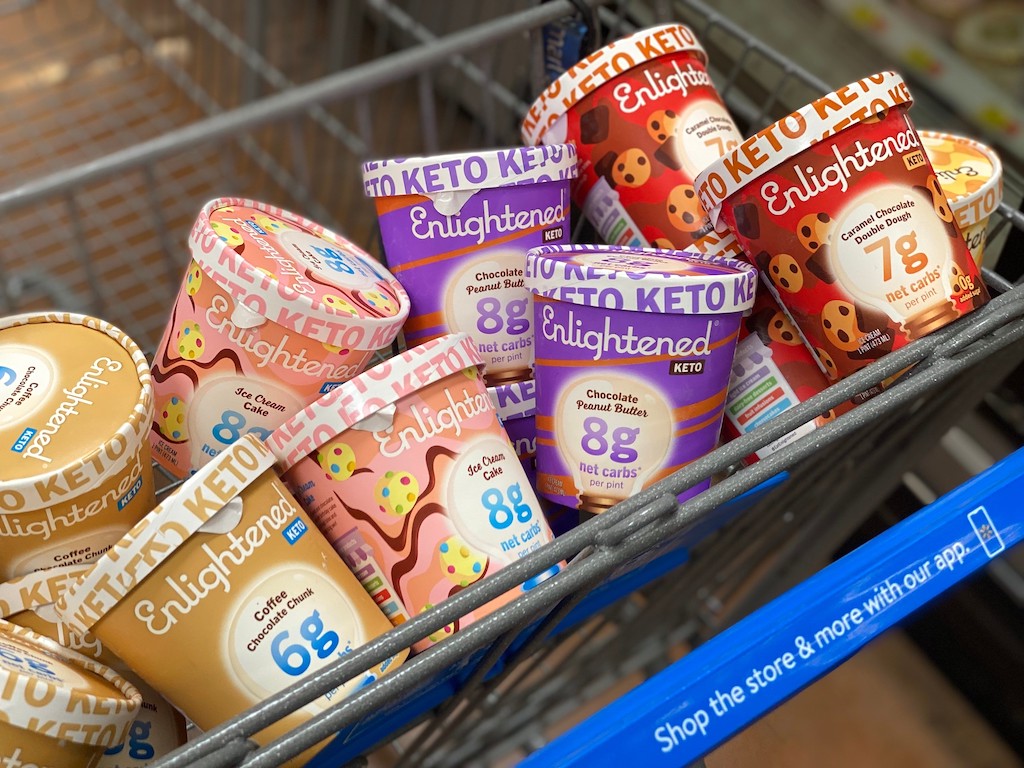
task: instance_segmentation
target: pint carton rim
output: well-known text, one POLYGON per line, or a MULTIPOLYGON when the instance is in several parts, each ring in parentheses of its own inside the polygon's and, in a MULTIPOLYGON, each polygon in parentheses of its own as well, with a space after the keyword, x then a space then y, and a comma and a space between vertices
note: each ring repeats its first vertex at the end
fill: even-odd
POLYGON ((0 319, 0 332, 6 329, 28 325, 50 323, 77 325, 106 335, 118 343, 128 354, 135 367, 141 390, 129 416, 118 428, 80 458, 50 471, 10 480, 0 480, 0 492, 13 492, 21 495, 25 502, 21 508, 8 510, 0 509, 0 514, 17 514, 46 508, 54 502, 40 493, 39 488, 55 483, 72 466, 94 466, 99 468, 91 480, 75 487, 75 492, 62 498, 71 498, 86 494, 101 486, 111 477, 124 470, 148 443, 150 428, 154 416, 155 398, 151 371, 145 355, 136 343, 125 333, 109 322, 91 316, 75 313, 45 312, 20 314, 0 319), (116 459, 109 459, 106 449, 117 438, 124 439, 126 448, 116 459))
POLYGON ((881 112, 913 103, 902 76, 892 71, 885 71, 848 84, 817 99, 768 126, 744 141, 737 148, 717 159, 697 175, 694 186, 706 212, 717 227, 722 205, 735 193, 807 149, 881 112))
POLYGON ((524 143, 528 145, 539 144, 550 125, 591 93, 621 74, 648 62, 668 55, 690 54, 706 66, 709 58, 691 28, 683 24, 675 23, 655 26, 641 30, 604 46, 571 67, 546 88, 531 106, 521 128, 521 133, 524 143), (674 30, 690 41, 681 48, 655 53, 650 50, 650 42, 655 36, 669 30, 674 30), (623 55, 629 56, 633 64, 617 72, 612 66, 613 59, 623 55), (559 94, 569 93, 565 98, 553 98, 559 94), (603 67, 603 73, 594 71, 603 67))
POLYGON ((419 171, 440 167, 443 171, 433 176, 429 194, 459 191, 472 191, 572 179, 577 176, 577 150, 574 144, 554 144, 542 146, 512 147, 426 156, 368 161, 361 166, 365 195, 372 198, 411 195, 425 195, 424 188, 413 180, 419 171), (464 167, 467 160, 477 160, 475 171, 479 175, 464 182, 443 170, 447 167, 464 167), (387 186, 380 183, 385 177, 391 181, 387 186))
POLYGON ((90 565, 61 565, 36 571, 10 579, 0 584, 0 619, 5 619, 25 611, 32 611, 44 605, 56 603, 61 595, 51 591, 53 587, 64 586, 64 591, 79 578, 89 571, 90 565))
POLYGON ((936 173, 942 170, 936 164, 929 151, 929 144, 941 141, 950 141, 956 144, 966 146, 982 154, 991 163, 993 170, 991 175, 980 188, 973 193, 951 197, 946 187, 942 188, 962 228, 973 226, 989 218, 997 210, 1002 198, 1002 163, 997 153, 989 146, 971 138, 945 132, 930 130, 918 130, 922 143, 936 173), (996 189, 991 205, 982 207, 982 205, 974 206, 976 202, 983 204, 989 191, 996 189))
POLYGON ((536 416, 536 385, 534 380, 530 380, 506 383, 487 388, 500 420, 505 421, 536 416), (512 397, 502 396, 507 394, 512 397))
POLYGON ((141 520, 104 554, 91 564, 87 572, 70 586, 54 606, 62 621, 79 634, 85 634, 161 564, 169 558, 209 520, 273 466, 274 457, 265 444, 252 434, 245 434, 184 482, 169 496, 141 520), (192 504, 194 511, 188 505, 193 493, 214 475, 218 475, 229 462, 232 466, 231 473, 237 481, 236 488, 229 499, 213 508, 206 505, 192 504), (246 450, 255 460, 252 468, 239 464, 237 460, 246 450), (103 589, 97 587, 102 581, 103 589))
MULTIPOLYGON (((735 259, 707 255, 694 250, 686 251, 606 245, 568 245, 535 247, 527 252, 525 284, 534 295, 584 306, 601 306, 598 289, 585 293, 578 288, 613 288, 624 283, 633 288, 645 288, 655 292, 665 288, 722 285, 725 296, 723 305, 713 308, 702 304, 695 312, 683 302, 667 313, 685 315, 727 314, 746 311, 753 306, 755 290, 741 290, 749 283, 757 283, 757 269, 752 264, 735 259), (575 264, 571 260, 575 255, 603 253, 648 259, 668 259, 675 262, 697 266, 713 266, 721 271, 716 274, 692 274, 650 270, 637 273, 628 269, 575 264), (581 276, 582 268, 588 271, 581 276)), ((639 291, 622 291, 623 305, 617 309, 639 312, 651 311, 637 303, 639 291)), ((698 296, 705 296, 703 289, 698 296)))
POLYGON ((64 684, 56 684, 42 677, 19 672, 0 664, 0 687, 22 697, 21 702, 12 698, 1 703, 8 724, 29 731, 35 731, 34 724, 50 721, 75 726, 95 726, 88 729, 68 729, 61 738, 83 745, 101 747, 115 746, 123 741, 142 704, 141 694, 130 682, 108 667, 62 646, 50 639, 7 621, 0 619, 0 637, 9 644, 54 659, 54 664, 69 667, 78 674, 87 673, 103 679, 123 696, 117 698, 99 695, 64 684), (29 680, 33 681, 32 697, 35 702, 46 701, 42 705, 29 704, 24 697, 29 680), (109 727, 112 723, 117 731, 111 738, 109 727), (39 696, 41 688, 46 690, 47 696, 39 696))
POLYGON ((483 363, 475 344, 467 333, 456 333, 437 338, 412 348, 342 384, 299 412, 275 430, 266 441, 277 458, 279 471, 286 473, 301 459, 360 422, 423 388, 473 367, 477 376, 482 376, 483 363))
POLYGON ((191 256, 207 276, 228 292, 235 304, 240 304, 293 332, 310 339, 330 343, 330 331, 339 328, 360 328, 366 342, 372 339, 380 343, 372 345, 363 344, 353 347, 365 351, 375 351, 393 343, 411 309, 410 300, 403 287, 384 265, 345 237, 308 218, 284 209, 251 199, 236 197, 220 197, 209 201, 201 208, 189 237, 191 256), (360 262, 378 277, 376 286, 385 285, 394 291, 399 299, 395 315, 384 317, 365 315, 354 316, 334 308, 323 300, 328 294, 351 298, 353 290, 339 285, 330 286, 317 281, 314 294, 301 293, 268 275, 263 280, 246 283, 241 289, 244 295, 238 295, 241 282, 234 276, 255 269, 245 256, 220 239, 211 227, 211 216, 218 210, 233 206, 247 207, 297 225, 346 250, 345 255, 360 262), (246 301, 250 296, 267 307, 265 314, 249 306, 246 301), (305 319, 311 316, 320 322, 311 328, 304 325, 305 319), (214 242, 213 248, 207 252, 200 244, 204 242, 214 242))

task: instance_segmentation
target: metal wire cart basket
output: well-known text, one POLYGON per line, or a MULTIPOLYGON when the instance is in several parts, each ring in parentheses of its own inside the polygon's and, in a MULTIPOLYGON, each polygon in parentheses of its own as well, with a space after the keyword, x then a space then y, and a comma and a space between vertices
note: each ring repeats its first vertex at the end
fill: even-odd
MULTIPOLYGON (((668 765, 686 765, 857 650, 863 643, 1024 536, 1024 514, 1008 501, 1024 480, 1024 464, 1016 454, 837 564, 827 565, 836 549, 898 484, 910 457, 934 443, 1024 359, 1024 289, 990 272, 985 275, 996 298, 980 311, 901 349, 403 625, 157 763, 161 766, 273 766, 338 733, 310 766, 339 766, 421 724, 403 744, 402 765, 472 765, 535 752, 535 764, 611 761, 647 748, 668 765), (757 655, 795 637, 813 638, 853 593, 877 583, 957 543, 957 566, 824 650, 759 700, 721 716, 707 714, 707 698, 757 655), (258 749, 250 734, 564 559, 570 567, 272 744, 258 749), (644 685, 648 712, 622 705, 545 749, 551 724, 631 671, 651 675, 671 663, 667 649, 684 642, 699 649, 644 685), (741 459, 830 408, 911 366, 893 388, 752 466, 738 469, 741 459), (672 748, 663 751, 639 718, 670 716, 680 727, 672 748), (719 482, 683 506, 674 497, 710 475, 719 482)), ((146 2, 25 0, 5 4, 0 36, 9 54, 0 75, 4 115, 0 210, 6 234, 0 253, 0 312, 55 307, 94 314, 117 324, 150 350, 156 345, 187 258, 184 239, 203 200, 224 194, 245 194, 302 212, 365 245, 375 245, 373 209, 363 196, 358 165, 364 159, 518 143, 518 125, 535 91, 531 39, 545 23, 589 8, 605 40, 669 19, 689 23, 708 49, 717 88, 747 133, 832 89, 696 0, 505 2, 386 0, 292 4, 250 0, 150 0, 146 2)), ((1015 179, 1007 179, 1006 200, 990 228, 988 251, 996 257, 1013 229, 1024 229, 1015 179)), ((922 126, 932 106, 920 101, 911 116, 922 126)))

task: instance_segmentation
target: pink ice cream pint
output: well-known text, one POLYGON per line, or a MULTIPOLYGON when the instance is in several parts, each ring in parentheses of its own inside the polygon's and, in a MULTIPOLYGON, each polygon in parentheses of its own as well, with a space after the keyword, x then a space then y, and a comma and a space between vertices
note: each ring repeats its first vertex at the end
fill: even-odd
MULTIPOLYGON (((549 542, 553 538, 530 483, 497 414, 480 375, 481 360, 474 341, 464 334, 453 334, 424 343, 373 368, 324 396, 277 429, 268 440, 285 480, 336 549, 351 562, 354 528, 361 559, 383 569, 377 589, 394 590, 410 616, 415 616, 549 542)), ((447 625, 414 646, 418 651, 443 639, 505 603, 557 569, 553 569, 447 625)))
POLYGON ((154 360, 156 410, 151 437, 154 458, 176 477, 184 477, 202 467, 245 433, 265 438, 278 424, 329 389, 363 371, 374 352, 393 343, 409 310, 408 296, 392 275, 354 244, 310 220, 252 200, 225 198, 209 202, 201 211, 189 238, 192 258, 154 360))
MULTIPOLYGON (((526 283, 535 294, 536 351, 538 493, 557 503, 597 514, 711 451, 717 442, 742 313, 753 305, 757 271, 746 263, 688 252, 635 249, 611 246, 569 246, 536 248, 528 253, 526 283)), ((680 497, 687 498, 708 487, 705 482, 680 497)))
POLYGON ((410 295, 412 310, 403 332, 410 347, 449 333, 466 332, 472 337, 485 364, 484 375, 489 385, 531 378, 533 362, 532 299, 522 282, 527 249, 545 244, 569 242, 570 229, 570 180, 576 177, 576 151, 573 145, 510 148, 451 155, 372 161, 363 166, 364 191, 375 200, 388 264, 410 295))

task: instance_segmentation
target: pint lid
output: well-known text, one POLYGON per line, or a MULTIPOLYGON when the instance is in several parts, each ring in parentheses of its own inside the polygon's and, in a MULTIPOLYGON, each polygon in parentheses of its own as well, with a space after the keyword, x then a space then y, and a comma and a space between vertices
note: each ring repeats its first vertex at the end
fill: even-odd
POLYGON ((299 461, 339 434, 427 385, 464 371, 471 377, 479 376, 483 362, 471 337, 463 332, 443 336, 412 348, 384 362, 345 382, 296 414, 273 432, 266 443, 274 453, 281 471, 286 473, 299 461))
POLYGON ((717 225, 722 203, 747 184, 813 145, 838 133, 857 122, 867 120, 898 106, 912 103, 912 98, 903 79, 896 72, 882 72, 862 79, 827 94, 763 129, 740 144, 737 148, 717 159, 696 176, 694 184, 701 202, 713 222, 717 225))
POLYGON ((577 152, 573 144, 552 144, 554 145, 520 147, 432 156, 369 161, 363 164, 362 171, 365 194, 369 197, 399 196, 413 194, 431 197, 447 192, 492 188, 575 178, 577 174, 577 152))
POLYGON ((396 279, 376 260, 345 238, 308 219, 276 207, 244 198, 222 198, 209 201, 202 209, 188 239, 192 256, 202 269, 238 302, 250 311, 243 320, 250 328, 268 319, 307 338, 344 348, 375 351, 389 345, 397 336, 411 308, 408 296, 396 279))
POLYGON ((581 305, 623 310, 671 314, 721 314, 745 311, 753 305, 758 271, 750 264, 736 260, 711 256, 697 252, 634 248, 606 245, 570 245, 566 246, 544 246, 527 251, 525 285, 533 294, 581 305))
POLYGON ((536 415, 536 385, 534 380, 529 380, 499 385, 488 389, 489 393, 497 411, 499 418, 503 421, 532 417, 536 415))
POLYGON ((987 219, 995 212, 1002 198, 1002 165, 999 157, 991 148, 973 139, 935 131, 921 130, 919 134, 923 145, 942 188, 961 227, 969 227, 987 219))
POLYGON ((560 117, 587 95, 617 76, 645 62, 670 54, 689 52, 706 64, 707 54, 690 28, 682 24, 666 24, 642 30, 608 44, 575 64, 547 87, 530 108, 520 130, 525 144, 532 145, 540 143, 545 132, 560 117))
POLYGON ((106 553, 93 563, 88 570, 56 603, 56 610, 62 621, 78 634, 85 634, 110 610, 123 599, 182 544, 219 514, 223 514, 226 531, 234 527, 241 515, 241 505, 230 503, 272 466, 275 459, 266 446, 252 434, 245 434, 193 475, 131 529, 106 553))
POLYGON ((3 693, 0 703, 0 720, 22 729, 89 746, 108 747, 123 743, 141 705, 141 696, 134 686, 107 667, 61 646, 54 641, 6 621, 0 621, 0 689, 3 693))
POLYGON ((5 619, 25 611, 32 611, 43 606, 55 604, 72 584, 89 570, 89 565, 73 565, 55 567, 32 572, 0 584, 0 617, 5 619))
POLYGON ((154 396, 150 369, 144 354, 124 332, 107 322, 83 315, 63 313, 18 314, 0 321, 0 513, 18 513, 41 508, 90 491, 129 465, 147 438, 153 415, 154 396))

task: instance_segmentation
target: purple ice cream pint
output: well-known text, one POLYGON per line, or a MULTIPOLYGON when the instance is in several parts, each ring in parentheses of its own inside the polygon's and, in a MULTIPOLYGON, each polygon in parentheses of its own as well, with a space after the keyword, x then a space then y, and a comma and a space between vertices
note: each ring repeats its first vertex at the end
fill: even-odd
POLYGON ((534 380, 528 380, 488 388, 492 401, 532 487, 536 486, 535 456, 536 452, 536 401, 535 397, 536 387, 534 380))
MULTIPOLYGON (((527 253, 526 285, 535 295, 537 465, 539 494, 555 502, 584 512, 599 513, 706 454, 716 446, 741 318, 754 302, 757 269, 743 262, 690 252, 593 245, 541 247, 527 253)), ((680 495, 680 501, 694 496, 708 487, 709 480, 680 495)))
POLYGON ((533 366, 532 297, 523 284, 526 251, 533 247, 570 241, 570 180, 577 176, 576 148, 568 143, 547 146, 523 147, 436 156, 372 161, 363 165, 364 191, 376 204, 385 253, 391 270, 409 294, 413 310, 403 329, 409 346, 415 346, 450 333, 463 332, 471 336, 485 364, 484 375, 488 386, 531 379, 533 366))

